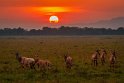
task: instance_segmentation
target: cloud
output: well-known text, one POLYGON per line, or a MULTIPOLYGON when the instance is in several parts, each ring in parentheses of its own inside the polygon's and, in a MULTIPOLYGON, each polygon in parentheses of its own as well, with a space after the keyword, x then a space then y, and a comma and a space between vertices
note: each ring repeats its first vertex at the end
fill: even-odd
POLYGON ((67 6, 74 5, 75 5, 83 1, 81 0, 79 0, 77 3, 77 0, 0 0, 0 6, 3 7, 8 7, 12 6, 10 7, 15 6, 20 6, 18 7, 22 6, 20 7, 25 6, 31 6, 35 7, 40 6, 65 6, 69 5, 67 6))
POLYGON ((124 4, 124 0, 0 0, 0 7, 79 7, 83 9, 94 11, 116 11, 114 12, 124 11, 123 9, 124 7, 123 2, 124 4))

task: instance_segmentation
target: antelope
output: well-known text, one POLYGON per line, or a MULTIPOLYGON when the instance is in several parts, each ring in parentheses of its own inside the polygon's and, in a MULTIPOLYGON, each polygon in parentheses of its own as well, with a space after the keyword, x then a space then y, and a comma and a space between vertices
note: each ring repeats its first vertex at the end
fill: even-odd
POLYGON ((72 65, 72 57, 68 56, 69 55, 64 55, 64 59, 66 64, 66 68, 67 68, 71 69, 72 65))
POLYGON ((42 60, 38 58, 36 59, 35 60, 35 65, 37 65, 40 70, 43 70, 50 69, 50 68, 52 65, 50 61, 48 60, 42 60))
POLYGON ((105 63, 105 56, 107 55, 107 51, 106 53, 105 49, 102 49, 102 52, 100 56, 101 62, 103 66, 105 63))
POLYGON ((92 56, 92 62, 94 66, 97 66, 98 64, 98 56, 100 56, 99 50, 96 50, 94 54, 92 56))
POLYGON ((110 60, 109 58, 110 62, 110 67, 114 67, 114 66, 116 62, 116 55, 115 50, 113 51, 111 51, 110 60))
POLYGON ((16 58, 19 62, 21 65, 21 67, 25 68, 26 67, 30 68, 33 69, 31 68, 35 69, 34 64, 35 66, 35 60, 32 58, 23 57, 18 54, 20 53, 16 53, 16 58))

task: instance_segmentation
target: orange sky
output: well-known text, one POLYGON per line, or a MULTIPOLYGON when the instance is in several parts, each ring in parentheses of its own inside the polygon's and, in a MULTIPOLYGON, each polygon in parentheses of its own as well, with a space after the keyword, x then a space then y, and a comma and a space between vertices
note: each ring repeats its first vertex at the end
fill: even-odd
POLYGON ((81 26, 85 23, 89 23, 94 22, 101 20, 110 19, 114 17, 124 16, 124 4, 123 6, 124 0, 0 0, 0 28, 9 27, 19 27, 19 26, 27 28, 39 28, 45 26, 59 26, 63 25, 74 26, 81 26), (56 15, 58 16, 60 20, 58 24, 50 23, 49 21, 49 17, 52 15, 56 15))

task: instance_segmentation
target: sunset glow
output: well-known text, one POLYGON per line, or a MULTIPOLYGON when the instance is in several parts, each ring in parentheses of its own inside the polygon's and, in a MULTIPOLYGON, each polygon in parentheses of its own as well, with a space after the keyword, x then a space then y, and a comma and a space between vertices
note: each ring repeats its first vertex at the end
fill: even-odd
POLYGON ((57 12, 55 13, 60 12, 71 12, 72 10, 68 8, 64 7, 39 7, 38 10, 42 12, 47 12, 54 13, 57 12))

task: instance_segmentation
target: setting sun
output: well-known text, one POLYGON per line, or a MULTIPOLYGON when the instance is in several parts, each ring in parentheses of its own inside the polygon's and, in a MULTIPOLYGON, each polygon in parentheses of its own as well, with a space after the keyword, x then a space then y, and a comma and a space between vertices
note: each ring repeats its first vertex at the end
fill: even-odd
POLYGON ((52 23, 58 23, 59 19, 57 16, 50 16, 49 20, 51 24, 52 23))

